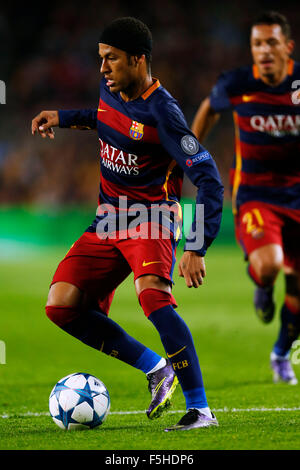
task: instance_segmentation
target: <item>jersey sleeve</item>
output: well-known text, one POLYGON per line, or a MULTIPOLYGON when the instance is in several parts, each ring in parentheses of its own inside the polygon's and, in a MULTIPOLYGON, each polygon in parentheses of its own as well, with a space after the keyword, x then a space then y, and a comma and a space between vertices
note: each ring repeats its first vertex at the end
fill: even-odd
POLYGON ((228 89, 230 85, 231 75, 228 71, 227 73, 222 73, 219 77, 216 83, 212 89, 210 95, 210 104, 213 109, 217 112, 221 112, 231 108, 232 106, 230 101, 228 89))
POLYGON ((195 251, 204 256, 208 248, 216 237, 220 228, 223 202, 223 194, 224 188, 216 165, 211 155, 198 141, 188 126, 181 110, 175 100, 166 102, 162 100, 162 102, 157 102, 154 110, 157 122, 157 128, 159 135, 161 144, 182 169, 191 181, 197 187, 196 206, 194 218, 190 233, 186 238, 185 250, 195 251), (197 211, 201 204, 204 209, 204 218, 202 211, 197 211), (199 227, 203 236, 199 235, 199 227), (201 246, 197 243, 202 239, 201 246))
POLYGON ((59 118, 59 127, 64 128, 93 129, 97 129, 97 109, 82 109, 78 110, 58 110, 59 118))

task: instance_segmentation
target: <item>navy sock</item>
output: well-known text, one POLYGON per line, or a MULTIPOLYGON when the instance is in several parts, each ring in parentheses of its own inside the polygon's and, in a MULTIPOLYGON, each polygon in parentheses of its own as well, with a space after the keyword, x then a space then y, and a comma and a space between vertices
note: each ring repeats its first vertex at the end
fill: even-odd
POLYGON ((76 318, 62 326, 63 330, 80 340, 84 343, 108 355, 115 357, 128 364, 146 373, 153 369, 161 359, 161 357, 131 336, 115 322, 109 318, 102 312, 95 310, 89 310, 84 312, 76 318))
POLYGON ((281 356, 285 356, 289 352, 293 342, 298 338, 300 331, 300 312, 296 313, 292 313, 285 302, 281 310, 281 324, 278 338, 274 346, 273 350, 277 355, 281 356))
POLYGON ((182 388, 186 403, 186 408, 204 408, 208 406, 200 367, 192 336, 189 329, 183 319, 177 313, 171 305, 167 305, 153 312, 148 316, 149 320, 153 323, 160 335, 161 340, 182 388))

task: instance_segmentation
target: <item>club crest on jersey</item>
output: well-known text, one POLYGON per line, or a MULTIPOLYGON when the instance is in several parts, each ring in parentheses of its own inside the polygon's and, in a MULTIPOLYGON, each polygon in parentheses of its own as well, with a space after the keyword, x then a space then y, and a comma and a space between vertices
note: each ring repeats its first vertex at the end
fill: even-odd
POLYGON ((135 140, 140 140, 143 138, 144 132, 144 124, 140 123, 136 121, 132 121, 132 122, 129 133, 130 137, 135 140))
POLYGON ((252 238, 257 239, 257 240, 263 238, 265 234, 264 231, 261 227, 258 227, 254 228, 251 232, 251 234, 252 238))

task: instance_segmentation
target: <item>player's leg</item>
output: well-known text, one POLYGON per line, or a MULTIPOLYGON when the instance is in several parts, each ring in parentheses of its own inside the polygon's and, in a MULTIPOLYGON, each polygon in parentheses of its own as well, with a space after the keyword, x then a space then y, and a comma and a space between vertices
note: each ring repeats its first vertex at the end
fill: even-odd
MULTIPOLYGON (((152 399, 146 413, 149 419, 153 419, 157 418, 166 410, 171 406, 171 399, 178 383, 178 380, 169 359, 164 359, 164 363, 161 368, 151 373, 147 374, 148 384, 148 390, 150 391, 152 399)), ((171 293, 171 286, 163 280, 156 276, 148 275, 137 279, 135 282, 137 295, 139 295, 144 288, 146 288, 147 284, 151 285, 154 293, 159 292, 166 292, 167 295, 171 293)), ((165 298, 161 300, 164 302, 165 298)))
POLYGON ((217 423, 208 406, 201 371, 197 354, 191 333, 187 325, 174 309, 176 305, 173 297, 170 291, 170 284, 167 280, 151 275, 147 275, 136 279, 136 290, 141 305, 147 318, 153 323, 159 334, 165 350, 180 383, 186 402, 187 413, 179 424, 167 430, 184 429, 191 429, 195 427, 206 426, 217 423))
POLYGON ((293 223, 287 235, 285 230, 283 233, 285 250, 284 272, 285 274, 285 297, 281 312, 279 333, 271 354, 271 365, 273 372, 273 376, 274 382, 282 381, 291 384, 297 384, 297 379, 293 370, 290 358, 290 352, 294 341, 299 337, 300 331, 300 249, 298 243, 300 232, 299 224, 293 223))
POLYGON ((131 336, 126 333, 126 331, 99 309, 97 305, 91 305, 83 300, 83 294, 76 286, 63 282, 57 282, 51 286, 46 307, 46 312, 49 319, 66 332, 78 339, 87 345, 99 351, 116 358, 147 373, 157 366, 163 358, 147 348, 131 336))
POLYGON ((252 275, 253 279, 258 285, 263 286, 273 286, 278 275, 283 266, 283 251, 281 245, 277 244, 268 244, 256 249, 250 253, 249 258, 250 268, 249 266, 250 275, 252 275))
POLYGON ((283 251, 281 245, 277 244, 268 244, 256 249, 250 253, 249 257, 248 274, 256 285, 254 300, 255 309, 258 316, 264 323, 268 323, 273 319, 275 311, 275 304, 273 299, 274 285, 278 275, 283 266, 283 251))
MULTIPOLYGON (((171 292, 172 274, 175 261, 176 243, 172 237, 168 239, 142 239, 137 241, 129 240, 120 244, 120 248, 134 272, 136 290, 140 303, 147 318, 153 323, 159 334, 165 350, 172 365, 172 369, 176 374, 181 386, 186 400, 187 410, 195 410, 188 412, 184 421, 189 428, 218 424, 216 420, 209 410, 206 397, 198 358, 191 333, 187 325, 174 309, 176 302, 171 292)), ((154 396, 147 413, 149 417, 155 411, 156 401, 154 396)), ((183 425, 178 423, 173 429, 183 429, 183 425)), ((160 377, 160 381, 166 380, 160 377)))
POLYGON ((51 320, 65 331, 90 346, 108 355, 113 356, 146 373, 154 370, 164 362, 163 358, 127 334, 125 330, 107 316, 115 289, 131 271, 129 266, 116 250, 94 247, 95 257, 84 255, 85 245, 89 245, 93 242, 91 234, 81 237, 60 264, 55 274, 50 289, 46 309, 46 313, 51 320), (101 259, 100 252, 104 255, 104 251, 107 251, 107 259, 101 259), (97 303, 96 298, 101 298, 97 303))
POLYGON ((279 272, 283 265, 282 232, 283 221, 270 205, 258 202, 250 202, 241 206, 235 220, 236 238, 244 250, 245 255, 249 262, 248 267, 248 273, 256 287, 254 297, 254 302, 255 310, 258 316, 264 323, 268 323, 273 319, 275 311, 275 305, 273 299, 274 284, 279 272))

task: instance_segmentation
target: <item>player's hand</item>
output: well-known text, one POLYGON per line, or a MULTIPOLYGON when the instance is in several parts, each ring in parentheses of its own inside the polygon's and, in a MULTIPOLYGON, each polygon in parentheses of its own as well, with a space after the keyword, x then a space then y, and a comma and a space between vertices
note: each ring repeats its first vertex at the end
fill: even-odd
POLYGON ((37 115, 32 121, 32 126, 31 128, 33 136, 37 132, 43 138, 49 137, 50 139, 54 139, 54 132, 53 127, 58 126, 59 124, 59 118, 58 111, 43 111, 37 115))
POLYGON ((189 251, 185 251, 180 261, 178 266, 179 276, 185 278, 186 285, 190 288, 193 287, 197 288, 203 284, 203 279, 206 275, 206 271, 204 258, 200 256, 197 252, 189 251))

